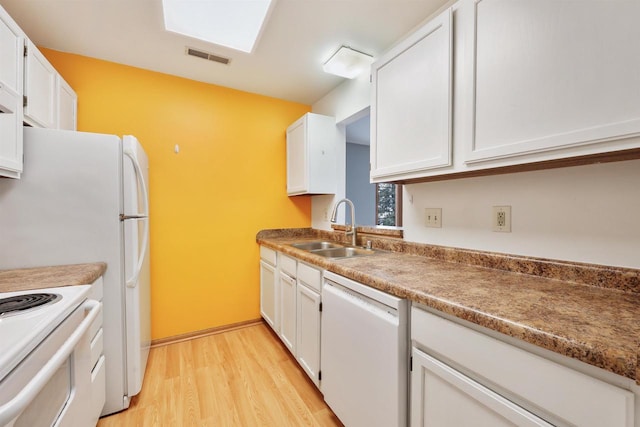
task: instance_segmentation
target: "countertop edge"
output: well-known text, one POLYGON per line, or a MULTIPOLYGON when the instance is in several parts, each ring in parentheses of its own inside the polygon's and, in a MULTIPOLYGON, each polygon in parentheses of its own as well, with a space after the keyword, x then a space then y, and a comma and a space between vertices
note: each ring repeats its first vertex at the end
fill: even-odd
POLYGON ((107 264, 103 262, 65 265, 36 267, 2 270, 0 270, 0 292, 9 292, 30 290, 48 288, 90 284, 103 275, 107 268, 107 264))
MULTIPOLYGON (((565 337, 505 319, 437 297, 399 286, 383 278, 375 277, 364 272, 292 247, 287 244, 272 240, 278 238, 328 238, 332 236, 309 229, 304 232, 300 232, 290 235, 285 231, 285 237, 278 233, 258 234, 256 241, 260 244, 332 272, 364 283, 369 286, 424 305, 472 323, 551 351, 558 354, 572 358, 633 380, 640 385, 640 346, 636 345, 635 353, 625 352, 612 348, 603 348, 592 345, 577 338, 570 340, 565 337)), ((514 271, 497 268, 495 273, 512 273, 514 271)), ((604 288, 602 292, 620 292, 620 289, 608 289, 604 288)), ((543 275, 529 274, 533 276, 549 280, 554 280, 543 275)), ((599 267, 585 264, 586 269, 599 267)), ((622 269, 623 275, 628 270, 633 269, 622 269)), ((576 284, 572 280, 566 283, 576 284)), ((620 269, 613 267, 613 270, 620 271, 620 269)), ((567 263, 573 266, 577 263, 567 263)))

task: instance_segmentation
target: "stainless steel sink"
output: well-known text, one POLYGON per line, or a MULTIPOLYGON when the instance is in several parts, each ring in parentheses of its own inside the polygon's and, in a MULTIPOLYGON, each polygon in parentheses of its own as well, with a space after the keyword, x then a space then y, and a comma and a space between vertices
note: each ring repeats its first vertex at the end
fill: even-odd
POLYGON ((343 245, 331 242, 323 241, 314 241, 310 242, 306 242, 291 244, 295 248, 308 251, 312 251, 329 249, 336 248, 343 248, 343 245))
POLYGON ((309 242, 303 242, 290 244, 292 247, 309 252, 316 255, 328 258, 344 258, 362 256, 372 255, 379 251, 371 249, 367 249, 363 247, 345 246, 341 244, 327 241, 311 241, 309 242))
POLYGON ((369 249, 354 247, 338 247, 340 248, 335 248, 316 250, 312 251, 313 254, 329 258, 342 258, 362 256, 372 255, 376 253, 376 251, 369 249))

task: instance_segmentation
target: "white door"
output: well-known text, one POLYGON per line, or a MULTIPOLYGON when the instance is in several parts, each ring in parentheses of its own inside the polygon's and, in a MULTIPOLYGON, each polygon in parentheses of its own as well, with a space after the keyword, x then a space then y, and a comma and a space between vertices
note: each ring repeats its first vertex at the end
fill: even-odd
POLYGON ((410 174, 451 165, 452 66, 452 53, 451 10, 449 9, 423 27, 404 42, 387 53, 372 66, 373 90, 371 108, 371 177, 374 182, 387 181, 405 174, 410 174))
POLYGON ((260 260, 260 308, 262 317, 266 320, 273 330, 277 332, 276 321, 276 305, 277 301, 276 292, 276 279, 275 268, 264 261, 260 260))
POLYGON ((308 189, 307 130, 307 114, 290 127, 287 131, 286 145, 287 157, 287 188, 288 194, 304 193, 308 189))
POLYGON ((322 378, 321 390, 328 405, 345 425, 351 427, 368 427, 372 426, 399 427, 406 426, 406 345, 405 324, 400 321, 399 311, 382 303, 325 280, 322 290, 323 302, 321 348, 322 378))
POLYGON ((319 293, 312 290, 301 283, 298 277, 297 294, 296 298, 297 308, 297 326, 296 339, 297 359, 302 367, 316 385, 319 386, 320 354, 320 322, 321 318, 320 307, 321 298, 319 293))
POLYGON ((612 138, 625 138, 640 135, 640 43, 634 42, 640 39, 640 1, 567 1, 477 0, 472 3, 475 40, 463 65, 468 87, 474 92, 468 94, 471 105, 469 122, 473 129, 471 141, 464 141, 468 146, 465 162, 471 163, 528 156, 554 150, 559 158, 575 154, 568 148, 591 146, 591 153, 616 149, 610 144, 598 149, 597 144, 612 138))
POLYGON ((278 277, 280 285, 279 287, 281 300, 280 309, 280 336, 286 347, 290 350, 292 354, 296 355, 296 280, 281 272, 278 277))
POLYGON ((23 134, 22 130, 23 118, 22 96, 23 92, 23 49, 24 41, 17 26, 0 6, 0 175, 18 178, 23 166, 23 134))
POLYGON ((57 125, 57 129, 72 130, 77 130, 77 95, 65 80, 59 75, 57 77, 58 104, 57 125))
POLYGON ((550 424, 434 358, 413 347, 412 357, 413 365, 411 376, 411 427, 424 427, 429 426, 448 427, 471 426, 477 427, 538 426, 550 427, 550 424))
POLYGON ((124 236, 126 325, 127 355, 127 387, 126 394, 130 397, 136 395, 140 391, 148 357, 150 342, 150 273, 148 199, 148 161, 143 149, 136 139, 126 135, 123 139, 123 158, 124 236))
POLYGON ((126 322, 125 326, 127 346, 127 387, 126 394, 131 397, 139 393, 141 389, 149 351, 151 338, 150 333, 150 275, 149 250, 149 241, 143 237, 149 218, 124 220, 125 246, 124 250, 125 262, 125 274, 126 322))
POLYGON ((57 109, 56 90, 56 82, 57 72, 44 56, 29 39, 27 42, 27 55, 25 63, 25 72, 24 95, 28 98, 24 110, 25 121, 35 126, 53 129, 57 127, 57 120, 56 113, 57 109))

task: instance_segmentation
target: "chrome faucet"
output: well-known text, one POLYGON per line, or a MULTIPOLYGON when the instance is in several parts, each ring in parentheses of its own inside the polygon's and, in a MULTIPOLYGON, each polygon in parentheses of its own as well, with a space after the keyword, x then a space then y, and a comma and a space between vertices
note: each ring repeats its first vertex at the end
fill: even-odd
MULTIPOLYGON (((351 212, 351 226, 349 231, 345 231, 346 236, 352 235, 352 246, 357 246, 356 226, 355 221, 355 209, 353 204, 351 200, 344 198, 337 202, 334 207, 332 213, 330 221, 332 223, 336 223, 337 219, 337 211, 340 204, 344 202, 350 206, 351 212)), ((346 220, 345 225, 346 227, 346 220)))

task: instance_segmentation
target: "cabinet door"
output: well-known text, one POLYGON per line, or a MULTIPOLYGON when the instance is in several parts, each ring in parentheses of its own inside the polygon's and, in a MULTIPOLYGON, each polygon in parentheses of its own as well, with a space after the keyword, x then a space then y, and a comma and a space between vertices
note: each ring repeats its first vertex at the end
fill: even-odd
POLYGON ((274 331, 278 332, 277 321, 277 308, 276 275, 275 268, 262 260, 260 262, 260 311, 263 318, 264 318, 274 331))
POLYGON ((306 120, 300 120, 290 127, 287 132, 287 140, 286 144, 287 156, 287 190, 288 194, 293 194, 306 192, 308 185, 307 150, 306 137, 307 139, 306 120))
POLYGON ((297 287, 297 333, 296 348, 297 360, 305 371, 317 386, 319 386, 320 352, 320 303, 321 299, 320 294, 312 290, 299 281, 297 287))
POLYGON ((338 134, 334 117, 327 116, 311 113, 307 113, 287 128, 287 192, 289 196, 304 194, 332 194, 336 192, 336 151, 338 140, 338 134))
POLYGON ((640 40, 640 1, 477 0, 472 3, 475 40, 466 66, 473 105, 469 122, 473 129, 465 160, 467 164, 508 159, 499 164, 504 165, 527 162, 526 156, 533 157, 553 152, 553 156, 542 160, 630 148, 627 141, 618 146, 610 140, 640 136, 640 43, 631 42, 640 40))
POLYGON ((280 308, 280 336, 286 347, 295 355, 296 353, 296 280, 281 272, 279 275, 279 288, 281 301, 280 308))
POLYGON ((24 40, 19 29, 0 6, 0 176, 6 176, 15 178, 19 177, 23 167, 23 136, 22 132, 23 112, 22 96, 23 92, 23 52, 24 40))
POLYGON ((25 65, 25 81, 24 90, 27 101, 24 109, 25 121, 35 126, 47 128, 54 128, 57 126, 56 113, 57 109, 56 90, 56 82, 57 72, 31 41, 27 41, 27 55, 25 65))
POLYGON ((57 128, 65 130, 77 130, 77 95, 69 85, 62 77, 58 75, 57 78, 58 105, 57 110, 57 128))
POLYGON ((411 377, 411 427, 432 426, 447 427, 470 426, 482 427, 533 426, 552 426, 550 424, 441 362, 417 349, 413 348, 412 356, 413 366, 411 377))
POLYGON ((371 178, 374 183, 406 177, 418 177, 420 172, 451 165, 452 65, 451 9, 448 9, 419 30, 408 39, 386 54, 372 66, 373 95, 371 105, 371 178))
POLYGON ((18 28, 0 7, 0 83, 4 89, 8 89, 15 93, 22 93, 22 63, 23 47, 24 41, 18 28))

